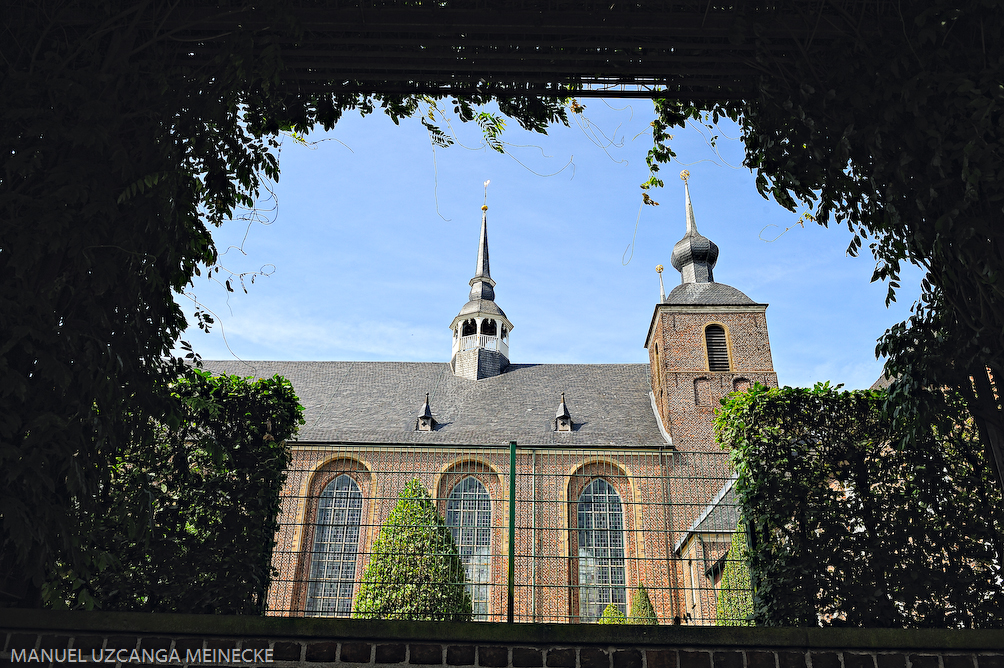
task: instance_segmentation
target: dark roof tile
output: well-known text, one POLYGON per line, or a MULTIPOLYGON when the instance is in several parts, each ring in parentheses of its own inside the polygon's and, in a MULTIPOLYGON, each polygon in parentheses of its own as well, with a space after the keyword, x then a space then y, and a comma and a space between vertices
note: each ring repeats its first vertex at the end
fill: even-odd
POLYGON ((522 445, 575 445, 665 446, 651 406, 649 369, 647 364, 512 364, 501 375, 476 381, 455 377, 446 363, 382 362, 308 362, 244 361, 204 361, 204 368, 210 372, 265 377, 278 374, 290 380, 305 409, 306 424, 299 430, 299 442, 488 444, 506 444, 513 439, 522 445), (575 426, 572 432, 554 432, 554 411, 563 391, 575 426), (437 426, 433 432, 416 431, 415 415, 427 392, 437 426))

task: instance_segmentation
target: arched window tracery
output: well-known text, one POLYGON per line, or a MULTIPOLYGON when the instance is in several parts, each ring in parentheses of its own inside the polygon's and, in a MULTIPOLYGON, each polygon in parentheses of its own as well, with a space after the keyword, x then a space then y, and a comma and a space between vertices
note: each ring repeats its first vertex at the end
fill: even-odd
POLYGON ((488 584, 490 580, 491 499, 484 485, 475 476, 468 476, 459 481, 451 490, 446 507, 446 523, 450 528, 466 571, 468 590, 473 600, 473 620, 488 620, 488 584))
POLYGON ((351 612, 356 574, 362 506, 362 494, 356 482, 349 475, 341 474, 329 483, 321 493, 318 503, 305 611, 308 615, 331 616, 348 616, 351 612))
POLYGON ((580 622, 591 622, 599 619, 607 605, 613 603, 626 615, 625 536, 623 510, 620 496, 612 485, 604 478, 596 478, 584 488, 578 499, 577 509, 579 610, 578 614, 580 622))

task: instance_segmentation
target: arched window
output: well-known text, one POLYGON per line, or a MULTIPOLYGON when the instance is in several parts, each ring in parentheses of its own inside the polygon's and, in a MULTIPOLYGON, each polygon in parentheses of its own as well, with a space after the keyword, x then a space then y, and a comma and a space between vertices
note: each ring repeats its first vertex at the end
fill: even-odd
POLYGON ((483 484, 476 477, 468 476, 453 487, 448 498, 446 509, 446 524, 450 527, 464 566, 473 605, 473 620, 486 620, 488 615, 488 585, 490 578, 491 504, 489 495, 483 484))
POLYGON ((497 325, 495 320, 491 319, 487 319, 481 322, 481 334, 494 336, 497 335, 497 325))
POLYGON ((723 326, 712 324, 705 329, 709 369, 711 371, 724 371, 726 372, 730 370, 727 342, 725 332, 723 326))
POLYGON ((462 336, 468 336, 477 334, 477 323, 475 319, 471 319, 464 322, 462 326, 462 336))
POLYGON ((577 510, 578 546, 579 622, 591 622, 599 619, 607 605, 613 603, 626 615, 625 550, 623 512, 620 497, 612 485, 601 477, 590 483, 579 496, 577 510))
POLYGON ((324 488, 319 498, 311 561, 305 613, 323 616, 348 616, 351 612, 359 542, 362 502, 362 495, 357 484, 350 476, 343 474, 338 476, 324 488))

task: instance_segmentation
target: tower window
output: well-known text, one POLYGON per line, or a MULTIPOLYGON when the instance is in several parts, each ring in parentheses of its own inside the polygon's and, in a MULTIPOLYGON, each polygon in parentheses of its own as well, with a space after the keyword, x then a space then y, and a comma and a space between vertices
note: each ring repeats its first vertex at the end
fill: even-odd
POLYGON ((491 335, 493 336, 497 334, 497 326, 495 320, 491 319, 487 319, 481 322, 481 334, 486 335, 491 335))
POLYGON ((462 332, 461 336, 469 336, 477 334, 477 322, 472 319, 464 322, 462 326, 462 332))
POLYGON ((719 325, 710 325, 705 329, 708 361, 710 371, 730 371, 728 350, 724 328, 719 325))

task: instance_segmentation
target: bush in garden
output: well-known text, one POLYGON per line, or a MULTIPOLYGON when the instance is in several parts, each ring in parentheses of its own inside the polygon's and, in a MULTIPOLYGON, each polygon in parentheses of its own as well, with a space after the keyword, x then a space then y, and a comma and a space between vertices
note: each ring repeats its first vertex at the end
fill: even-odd
POLYGON ((353 617, 366 618, 449 621, 470 621, 472 617, 472 601, 465 585, 465 570, 451 532, 437 511, 427 491, 417 479, 412 479, 401 492, 398 502, 381 528, 372 550, 372 555, 354 602, 353 617))
POLYGON ((733 533, 725 567, 723 571, 721 583, 716 605, 716 624, 720 626, 748 626, 753 624, 749 619, 753 611, 750 576, 749 572, 747 536, 744 526, 744 522, 741 518, 734 533, 733 533))
POLYGON ((646 589, 644 585, 640 585, 635 591, 631 599, 630 612, 630 616, 627 620, 628 623, 646 625, 658 625, 658 619, 646 589))
POLYGON ((611 603, 607 605, 597 623, 600 624, 626 624, 626 619, 624 613, 622 613, 616 604, 611 603))
POLYGON ((822 383, 812 388, 768 388, 758 385, 746 392, 728 395, 714 425, 719 443, 732 450, 738 501, 752 535, 749 571, 753 586, 752 617, 756 625, 954 628, 1004 628, 1004 503, 973 419, 968 418, 962 398, 940 388, 924 389, 955 409, 944 413, 949 419, 898 411, 884 391, 843 391, 822 383))

